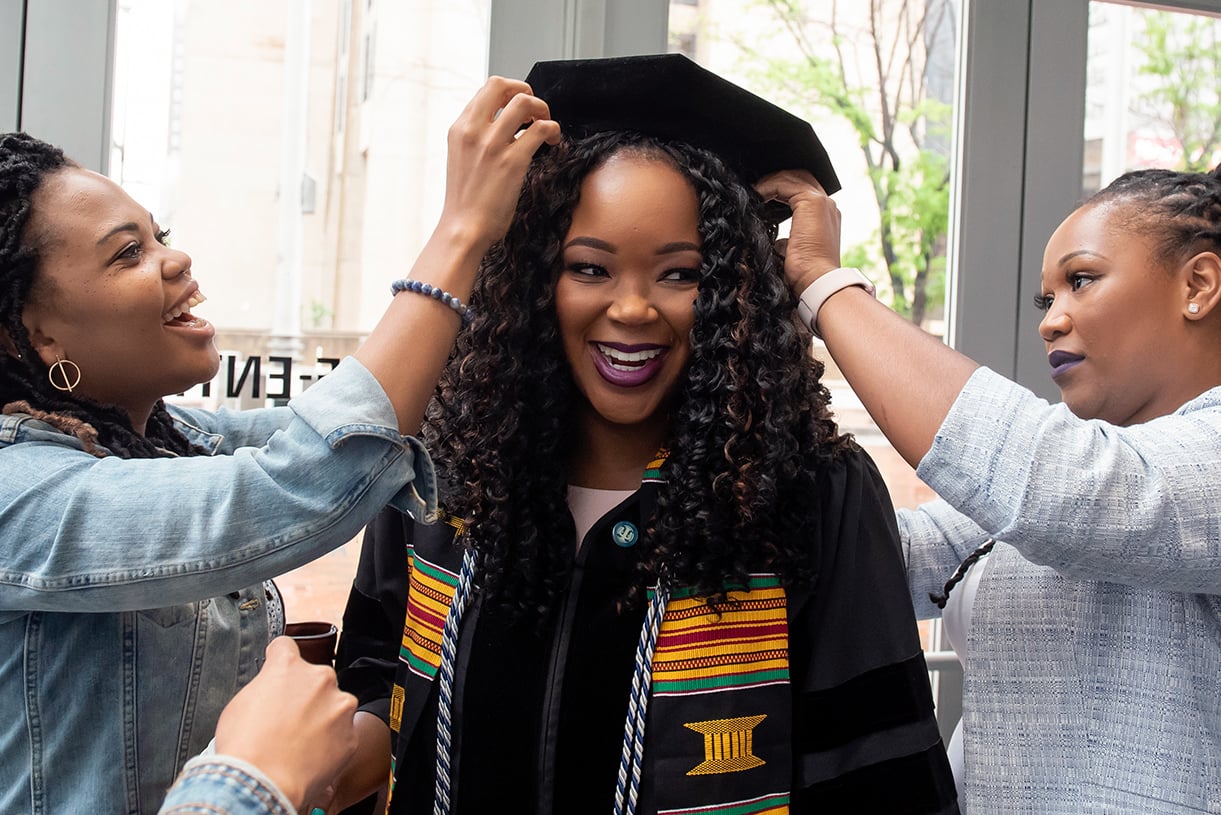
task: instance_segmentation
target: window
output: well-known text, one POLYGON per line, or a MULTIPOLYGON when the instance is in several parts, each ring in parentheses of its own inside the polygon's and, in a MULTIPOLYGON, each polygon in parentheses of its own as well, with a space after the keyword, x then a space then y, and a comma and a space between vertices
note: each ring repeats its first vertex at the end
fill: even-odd
POLYGON ((1085 152, 1082 191, 1087 196, 1127 170, 1156 167, 1206 171, 1221 163, 1221 97, 1216 78, 1221 77, 1221 17, 1103 2, 1089 3, 1089 38, 1085 108, 1085 152))

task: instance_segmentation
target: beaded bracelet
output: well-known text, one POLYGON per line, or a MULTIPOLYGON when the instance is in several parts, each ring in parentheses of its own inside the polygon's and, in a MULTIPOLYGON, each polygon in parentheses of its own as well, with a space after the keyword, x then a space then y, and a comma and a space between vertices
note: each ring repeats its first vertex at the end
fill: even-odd
POLYGON ((391 287, 392 295, 396 295, 403 291, 408 291, 429 296, 454 310, 460 316, 463 328, 467 326, 473 318, 473 313, 470 308, 456 297, 441 289, 419 281, 407 279, 401 279, 394 282, 391 287))

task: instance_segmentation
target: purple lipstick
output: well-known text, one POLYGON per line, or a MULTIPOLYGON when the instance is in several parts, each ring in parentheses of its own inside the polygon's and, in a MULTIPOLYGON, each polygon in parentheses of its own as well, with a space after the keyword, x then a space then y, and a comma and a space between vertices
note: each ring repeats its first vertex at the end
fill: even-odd
POLYGON ((645 384, 658 374, 663 364, 668 348, 664 346, 653 344, 632 345, 606 342, 590 342, 590 350, 597 372, 610 384, 622 387, 635 387, 645 384))
POLYGON ((1082 355, 1057 350, 1052 352, 1048 356, 1048 361, 1053 369, 1052 374, 1052 379, 1057 379, 1083 361, 1086 358, 1082 355))

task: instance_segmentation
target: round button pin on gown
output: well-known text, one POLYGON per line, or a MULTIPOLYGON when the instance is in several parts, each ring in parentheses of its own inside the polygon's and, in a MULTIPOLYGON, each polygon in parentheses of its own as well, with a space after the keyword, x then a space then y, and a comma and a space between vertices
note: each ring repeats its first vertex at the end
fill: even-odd
POLYGON ((633 546, 638 540, 639 534, 636 526, 630 522, 624 521, 620 521, 614 527, 612 531, 612 537, 616 544, 624 549, 633 546))

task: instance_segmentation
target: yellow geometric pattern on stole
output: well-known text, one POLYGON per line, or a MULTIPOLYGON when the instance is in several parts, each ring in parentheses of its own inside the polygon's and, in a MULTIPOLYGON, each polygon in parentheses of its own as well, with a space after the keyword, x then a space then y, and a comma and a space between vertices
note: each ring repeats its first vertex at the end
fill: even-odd
POLYGON ((704 735, 705 760, 687 773, 688 776, 718 774, 744 771, 765 764, 765 760, 753 755, 753 729, 767 717, 763 715, 733 718, 683 724, 687 728, 704 735))
POLYGON ((451 526, 457 530, 457 535, 460 536, 465 532, 465 524, 464 520, 448 513, 440 509, 438 511, 438 519, 451 526))
POLYGON ((403 686, 395 684, 392 690, 392 695, 390 703, 390 727, 393 732, 398 733, 401 729, 401 724, 405 698, 405 690, 403 686))

